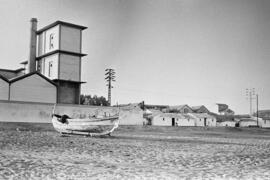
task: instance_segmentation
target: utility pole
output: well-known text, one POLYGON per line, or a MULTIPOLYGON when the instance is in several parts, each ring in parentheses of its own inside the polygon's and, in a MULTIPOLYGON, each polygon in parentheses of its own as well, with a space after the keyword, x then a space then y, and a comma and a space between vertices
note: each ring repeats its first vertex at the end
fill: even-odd
POLYGON ((255 94, 255 88, 252 88, 248 89, 247 87, 246 92, 246 97, 248 101, 249 99, 250 107, 250 115, 252 115, 252 101, 254 98, 253 97, 255 94))
POLYGON ((257 106, 257 126, 259 126, 258 118, 259 120, 258 116, 259 117, 258 113, 259 113, 258 107, 258 103, 259 99, 258 98, 258 94, 256 94, 257 106))
POLYGON ((113 88, 112 83, 113 80, 115 83, 115 70, 113 69, 106 69, 105 72, 106 72, 105 75, 105 80, 107 81, 108 91, 108 101, 110 107, 111 104, 111 89, 113 88))

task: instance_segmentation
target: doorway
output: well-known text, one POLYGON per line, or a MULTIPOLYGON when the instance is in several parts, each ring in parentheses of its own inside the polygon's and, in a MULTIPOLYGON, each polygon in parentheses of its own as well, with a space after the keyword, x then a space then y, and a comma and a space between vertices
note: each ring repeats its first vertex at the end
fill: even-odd
POLYGON ((207 126, 207 118, 204 118, 204 126, 207 126))
POLYGON ((172 118, 172 126, 175 126, 175 118, 172 118))

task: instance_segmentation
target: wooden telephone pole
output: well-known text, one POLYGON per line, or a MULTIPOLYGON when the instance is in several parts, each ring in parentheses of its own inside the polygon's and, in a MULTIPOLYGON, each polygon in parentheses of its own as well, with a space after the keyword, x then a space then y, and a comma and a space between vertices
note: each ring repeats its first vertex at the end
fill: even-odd
POLYGON ((112 83, 113 80, 115 83, 115 70, 113 69, 106 69, 105 72, 106 72, 105 75, 105 80, 107 81, 108 91, 108 101, 110 107, 111 104, 111 89, 113 88, 112 83))

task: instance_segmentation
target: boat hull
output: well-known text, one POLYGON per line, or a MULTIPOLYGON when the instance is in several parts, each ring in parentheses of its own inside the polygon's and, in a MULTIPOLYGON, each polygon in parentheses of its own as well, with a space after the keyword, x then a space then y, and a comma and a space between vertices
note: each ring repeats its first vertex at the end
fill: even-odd
POLYGON ((118 127, 119 121, 119 117, 117 116, 101 118, 83 119, 69 119, 65 120, 67 121, 66 123, 62 123, 59 116, 53 115, 52 120, 53 127, 54 127, 56 131, 60 132, 62 134, 68 134, 87 135, 91 136, 98 135, 109 135, 118 127))

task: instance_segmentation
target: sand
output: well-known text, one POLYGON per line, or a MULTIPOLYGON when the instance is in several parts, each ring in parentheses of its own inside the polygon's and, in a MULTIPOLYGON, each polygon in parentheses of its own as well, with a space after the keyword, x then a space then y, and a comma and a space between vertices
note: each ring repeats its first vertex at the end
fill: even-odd
POLYGON ((172 127, 168 128, 148 127, 121 127, 114 132, 112 137, 100 138, 77 136, 70 136, 62 137, 52 129, 51 125, 27 125, 12 123, 1 123, 0 134, 0 179, 270 179, 270 130, 254 129, 210 128, 190 128, 172 127))

